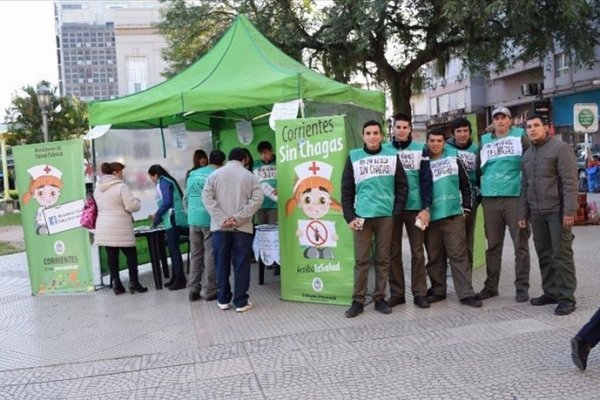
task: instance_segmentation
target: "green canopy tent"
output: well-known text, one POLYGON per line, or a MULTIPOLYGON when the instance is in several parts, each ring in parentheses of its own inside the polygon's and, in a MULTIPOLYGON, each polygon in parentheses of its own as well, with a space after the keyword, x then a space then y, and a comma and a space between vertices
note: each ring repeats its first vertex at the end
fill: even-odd
POLYGON ((236 122, 251 121, 253 137, 245 146, 255 154, 256 145, 262 140, 268 140, 274 144, 274 134, 267 123, 274 103, 302 100, 301 115, 310 117, 345 114, 349 144, 360 144, 360 128, 367 119, 381 120, 385 109, 384 93, 363 90, 328 79, 291 58, 268 41, 249 21, 244 15, 239 15, 211 51, 180 73, 166 81, 141 92, 113 100, 94 102, 89 107, 89 123, 94 128, 87 136, 92 140, 95 163, 118 160, 126 165, 128 182, 142 202, 142 209, 133 216, 142 223, 147 215, 155 211, 154 188, 147 176, 147 168, 158 161, 184 186, 183 176, 190 166, 194 148, 218 148, 226 152, 233 147, 241 145, 236 134, 236 122), (187 142, 181 148, 165 140, 164 128, 169 128, 174 139, 181 133, 181 124, 185 124, 185 131, 201 131, 203 134, 185 133, 187 142), (157 161, 161 146, 163 159, 157 161), (101 137, 110 128, 108 135, 101 137))
POLYGON ((381 116, 385 108, 384 93, 359 89, 350 85, 340 83, 319 74, 286 55, 266 39, 250 22, 245 15, 239 15, 212 50, 189 67, 167 81, 135 94, 117 99, 92 103, 89 112, 90 126, 111 125, 113 129, 130 129, 163 128, 184 122, 187 130, 212 130, 215 135, 242 120, 251 120, 253 125, 265 124, 273 104, 302 98, 307 107, 304 111, 306 116, 317 116, 332 112, 350 114, 358 110, 367 111, 370 116, 381 116))

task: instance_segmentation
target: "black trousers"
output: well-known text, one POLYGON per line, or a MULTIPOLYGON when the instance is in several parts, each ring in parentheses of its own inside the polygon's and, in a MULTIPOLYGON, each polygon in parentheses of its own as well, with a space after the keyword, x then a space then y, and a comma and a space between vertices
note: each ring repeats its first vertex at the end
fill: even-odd
POLYGON ((138 264, 136 247, 104 247, 106 248, 108 264, 111 278, 113 282, 120 282, 119 273, 119 249, 126 256, 129 275, 130 283, 138 283, 138 264))
POLYGON ((581 339, 584 342, 592 347, 596 346, 600 341, 600 309, 598 309, 587 324, 585 324, 577 334, 577 337, 581 339))

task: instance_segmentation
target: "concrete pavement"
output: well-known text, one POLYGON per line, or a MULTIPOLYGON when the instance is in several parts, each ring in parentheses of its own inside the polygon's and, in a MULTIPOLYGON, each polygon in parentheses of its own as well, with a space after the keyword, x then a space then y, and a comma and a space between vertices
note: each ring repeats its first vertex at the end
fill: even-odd
MULTIPOLYGON (((574 227, 576 265, 578 269, 577 311, 569 316, 554 316, 553 306, 534 307, 514 302, 512 246, 507 234, 499 297, 485 301, 481 310, 459 305, 449 278, 449 298, 425 310, 415 307, 409 295, 406 305, 396 307, 391 315, 378 314, 370 304, 358 318, 344 319, 344 307, 285 302, 279 300, 279 279, 267 271, 265 286, 257 286, 257 268, 253 268, 250 296, 256 308, 242 314, 217 309, 215 302, 188 302, 186 291, 154 290, 148 266, 142 267, 142 283, 152 288, 145 294, 114 296, 109 289, 87 294, 31 296, 24 252, 0 257, 0 400, 11 399, 348 399, 600 399, 600 348, 592 351, 586 372, 581 374, 571 362, 569 340, 600 305, 599 226, 574 227)), ((531 297, 541 294, 539 270, 532 243, 531 297)), ((474 288, 480 290, 485 278, 484 268, 474 271, 474 288)), ((404 253, 404 262, 409 263, 409 253, 404 253)))

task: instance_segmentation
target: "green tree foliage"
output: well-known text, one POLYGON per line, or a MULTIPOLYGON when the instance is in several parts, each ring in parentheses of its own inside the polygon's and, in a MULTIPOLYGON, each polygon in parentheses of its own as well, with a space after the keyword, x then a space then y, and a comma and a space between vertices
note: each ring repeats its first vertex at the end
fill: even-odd
MULTIPOLYGON (((40 109, 36 88, 32 86, 27 86, 22 89, 24 96, 14 96, 10 105, 6 111, 5 121, 11 134, 6 142, 10 145, 25 144, 43 142, 42 119, 42 113, 40 109)), ((52 95, 48 112, 48 134, 50 142, 75 138, 85 135, 88 129, 88 117, 87 104, 76 98, 64 98, 56 95, 57 88, 52 88, 48 82, 43 81, 38 85, 45 85, 51 88, 52 95)))
POLYGON ((165 55, 173 74, 188 65, 207 51, 237 13, 245 13, 270 40, 291 56, 323 71, 326 75, 346 83, 357 73, 368 74, 389 88, 395 110, 410 113, 410 98, 415 81, 421 81, 421 67, 435 60, 441 66, 452 57, 459 57, 471 72, 504 71, 518 61, 541 60, 556 49, 568 49, 577 67, 590 66, 595 60, 594 47, 600 44, 600 5, 598 0, 444 0, 334 0, 327 2, 310 0, 164 1, 166 7, 159 29, 167 38, 170 49, 165 55))

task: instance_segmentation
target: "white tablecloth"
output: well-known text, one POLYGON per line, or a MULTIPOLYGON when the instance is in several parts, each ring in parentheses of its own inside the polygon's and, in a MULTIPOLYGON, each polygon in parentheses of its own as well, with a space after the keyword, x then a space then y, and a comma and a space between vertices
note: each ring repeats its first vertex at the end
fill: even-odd
POLYGON ((278 225, 257 225, 253 245, 253 249, 256 261, 260 259, 267 267, 275 263, 280 264, 280 255, 279 248, 280 250, 279 240, 278 225))

